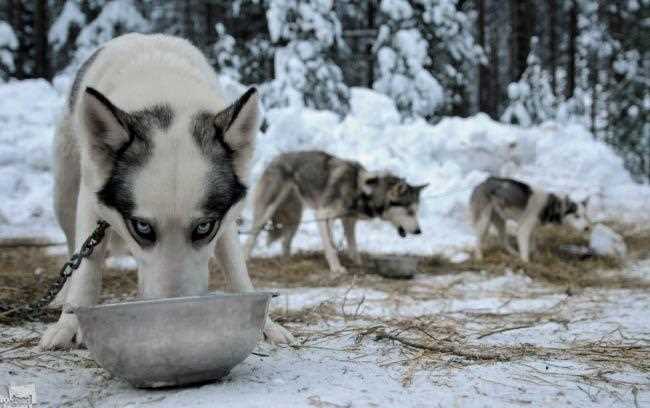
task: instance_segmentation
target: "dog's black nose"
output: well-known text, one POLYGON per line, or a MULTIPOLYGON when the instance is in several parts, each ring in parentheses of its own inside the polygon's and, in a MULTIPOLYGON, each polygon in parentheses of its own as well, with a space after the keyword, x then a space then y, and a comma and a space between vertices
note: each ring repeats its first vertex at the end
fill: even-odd
POLYGON ((420 228, 418 227, 414 232, 415 236, 416 235, 422 234, 420 233, 422 232, 420 228))
POLYGON ((398 233, 402 238, 406 237, 406 232, 404 228, 400 226, 398 229, 398 233))

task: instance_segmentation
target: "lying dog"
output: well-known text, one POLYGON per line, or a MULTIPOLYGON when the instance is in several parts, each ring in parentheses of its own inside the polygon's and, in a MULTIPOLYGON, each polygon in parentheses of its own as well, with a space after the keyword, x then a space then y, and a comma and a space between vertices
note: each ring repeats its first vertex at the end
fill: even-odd
MULTIPOLYGON (((247 189, 245 184, 258 126, 259 109, 257 92, 252 88, 230 106, 226 106, 214 71, 200 51, 184 40, 162 35, 129 34, 109 41, 83 64, 73 84, 67 108, 59 124, 55 138, 55 211, 72 254, 91 233, 100 219, 111 224, 109 236, 69 279, 60 298, 65 304, 60 319, 45 332, 39 345, 44 349, 70 347, 74 339, 81 344, 82 336, 72 307, 96 304, 101 288, 101 271, 108 243, 125 245, 138 262, 138 295, 147 298, 198 295, 208 292, 208 261, 212 254, 229 275, 234 291, 253 291, 241 250, 235 223, 241 211, 247 189)), ((273 342, 292 342, 292 335, 269 320, 263 333, 273 342)))
POLYGON ((358 162, 340 159, 322 151, 303 151, 281 154, 268 165, 257 184, 253 197, 253 228, 245 247, 246 255, 250 256, 257 237, 267 223, 272 221, 272 229, 269 235, 269 242, 282 237, 284 254, 289 255, 292 240, 299 226, 304 205, 315 210, 319 230, 330 270, 334 276, 344 273, 345 269, 341 264, 332 241, 331 224, 334 219, 341 219, 350 254, 356 263, 362 262, 356 244, 355 225, 359 219, 379 218, 393 224, 401 237, 421 233, 417 217, 420 191, 427 185, 411 186, 402 179, 389 174, 379 174, 366 171, 358 162))
POLYGON ((531 188, 528 184, 513 179, 490 177, 473 189, 470 200, 470 204, 473 224, 477 237, 477 243, 475 255, 478 260, 482 260, 482 249, 484 241, 491 225, 496 227, 502 244, 510 254, 518 254, 509 243, 506 231, 507 220, 514 220, 517 224, 517 241, 521 258, 524 262, 529 262, 531 253, 536 248, 534 233, 538 225, 551 223, 556 224, 568 223, 577 230, 583 232, 589 231, 591 224, 586 212, 587 200, 577 203, 566 197, 561 198, 554 194, 531 188))

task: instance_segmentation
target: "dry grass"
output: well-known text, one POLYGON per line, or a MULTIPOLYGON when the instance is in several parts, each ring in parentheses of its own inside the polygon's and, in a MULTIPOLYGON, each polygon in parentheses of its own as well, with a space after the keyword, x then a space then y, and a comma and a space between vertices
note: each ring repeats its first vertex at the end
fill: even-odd
MULTIPOLYGON (((380 351, 375 354, 379 366, 403 365, 402 382, 407 387, 419 370, 433 371, 499 362, 507 362, 525 365, 534 371, 534 367, 527 364, 534 362, 569 361, 584 364, 587 369, 580 369, 580 381, 595 383, 623 384, 614 376, 618 372, 636 371, 650 374, 650 339, 628 337, 619 330, 599 340, 568 342, 559 346, 540 346, 524 343, 503 344, 485 343, 483 339, 492 335, 513 330, 526 330, 552 322, 564 325, 577 322, 570 307, 559 304, 543 312, 515 312, 508 314, 469 313, 462 315, 441 313, 413 318, 382 318, 360 315, 350 322, 337 308, 319 306, 291 312, 287 315, 276 314, 277 318, 292 327, 292 331, 300 337, 301 344, 298 348, 320 348, 326 341, 336 338, 353 338, 355 346, 348 346, 344 350, 365 356, 368 341, 380 344, 380 351), (307 327, 326 321, 314 331, 307 327), (330 323, 337 321, 345 321, 345 326, 330 323), (481 326, 481 331, 476 331, 477 326, 481 326)), ((644 389, 650 389, 650 383, 628 383, 644 389)), ((554 375, 551 371, 543 375, 554 375)))
MULTIPOLYGON (((612 257, 593 256, 583 259, 577 256, 571 256, 559 248, 567 245, 586 246, 588 241, 569 227, 548 226, 538 230, 538 250, 530 263, 526 263, 508 253, 494 242, 484 251, 484 258, 481 262, 472 259, 459 264, 451 264, 437 257, 423 262, 423 269, 432 273, 447 273, 451 270, 470 270, 485 271, 491 274, 501 274, 507 271, 521 271, 532 278, 569 288, 602 287, 618 288, 631 287, 650 287, 650 283, 624 274, 602 274, 603 271, 619 270, 624 268, 625 261, 612 257)), ((643 259, 650 255, 650 229, 628 232, 621 226, 614 226, 623 235, 629 250, 628 261, 643 259)))
MULTIPOLYGON (((622 261, 612 258, 594 257, 586 259, 570 258, 558 251, 561 245, 583 245, 587 242, 569 228, 541 228, 538 240, 540 250, 531 263, 525 264, 494 245, 486 250, 483 262, 471 260, 456 265, 440 256, 420 257, 419 272, 426 274, 445 274, 460 271, 485 271, 491 274, 501 274, 509 270, 522 272, 533 278, 557 285, 569 291, 586 287, 650 287, 650 283, 621 273, 600 273, 604 271, 621 270, 624 266, 622 261)), ((320 252, 307 252, 297 254, 288 259, 283 257, 255 258, 249 264, 249 270, 255 285, 265 287, 346 287, 354 282, 359 286, 371 287, 397 295, 408 292, 411 285, 408 281, 396 281, 384 279, 369 273, 365 268, 356 266, 344 255, 341 259, 350 272, 347 276, 334 279, 330 277, 324 257, 320 252)), ((0 252, 0 304, 19 305, 36 299, 55 278, 66 257, 49 255, 44 247, 24 247, 3 248, 0 252)), ((129 271, 109 269, 104 276, 103 299, 122 299, 136 296, 137 278, 135 271, 129 271)), ((613 227, 619 231, 633 231, 624 234, 629 249, 630 259, 640 259, 650 257, 650 230, 616 225, 613 227)), ((227 284, 224 274, 218 271, 211 273, 210 286, 213 290, 225 289, 227 284)), ((57 313, 48 313, 43 317, 47 321, 53 320, 57 313)), ((367 266, 370 255, 363 254, 367 266)))

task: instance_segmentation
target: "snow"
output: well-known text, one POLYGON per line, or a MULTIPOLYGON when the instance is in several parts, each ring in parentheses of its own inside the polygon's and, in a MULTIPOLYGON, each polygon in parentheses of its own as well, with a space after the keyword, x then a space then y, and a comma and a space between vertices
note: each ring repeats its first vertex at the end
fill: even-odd
MULTIPOLYGON (((303 149, 323 149, 341 157, 358 160, 369 170, 389 170, 405 178, 412 184, 431 183, 423 192, 420 213, 422 236, 400 239, 392 227, 382 221, 360 222, 358 235, 360 248, 365 251, 377 252, 429 254, 438 253, 459 259, 463 258, 475 239, 468 221, 467 205, 471 189, 490 174, 516 177, 540 187, 579 199, 590 196, 590 216, 595 220, 613 219, 628 222, 647 221, 650 186, 635 183, 624 167, 622 159, 608 146, 594 139, 586 129, 576 123, 560 124, 551 122, 528 128, 497 123, 482 113, 469 118, 446 118, 433 127, 420 119, 400 124, 398 110, 387 96, 365 88, 351 88, 350 115, 343 118, 332 112, 293 107, 267 110, 264 114, 269 125, 265 133, 259 134, 252 172, 253 184, 273 157, 282 152, 303 149)), ((70 78, 60 77, 55 88, 43 80, 16 81, 0 85, 0 192, 4 199, 0 203, 0 237, 39 236, 61 241, 62 235, 57 226, 52 211, 52 165, 50 156, 55 120, 63 106, 70 78)), ((321 249, 320 240, 315 223, 305 222, 294 242, 297 249, 321 249)), ((230 80, 224 82, 226 92, 232 100, 246 88, 230 80)), ((280 249, 278 245, 265 249, 260 238, 256 254, 278 254, 280 249)), ((250 207, 244 212, 245 228, 250 226, 250 207)), ((340 229, 335 229, 337 243, 343 238, 340 229)), ((306 214, 304 220, 313 219, 313 214, 306 214)))
POLYGON ((603 256, 609 256, 625 258, 627 254, 627 248, 625 243, 623 237, 608 227, 602 224, 597 224, 593 230, 590 239, 590 248, 597 254, 603 256))
MULTIPOLYGON (((589 343, 647 345, 647 320, 650 304, 646 291, 633 289, 589 289, 569 297, 524 276, 512 273, 497 277, 467 272, 440 276, 419 276, 397 297, 393 292, 364 287, 344 288, 298 288, 283 291, 272 307, 275 312, 298 311, 328 304, 337 306, 337 316, 315 323, 293 324, 292 329, 301 333, 304 343, 301 348, 277 348, 261 343, 255 353, 238 366, 222 382, 153 391, 135 389, 95 366, 87 350, 40 352, 33 348, 9 349, 16 341, 36 337, 45 329, 42 323, 0 330, 0 384, 26 385, 36 383, 37 399, 48 406, 141 407, 202 407, 225 406, 236 408, 253 407, 357 407, 386 406, 418 407, 443 406, 483 407, 488 406, 560 406, 591 407, 636 406, 647 406, 650 402, 647 374, 627 366, 609 365, 574 356, 548 356, 543 352, 504 362, 468 362, 450 355, 430 359, 422 365, 415 364, 391 342, 374 340, 373 336, 356 337, 361 331, 393 319, 413 321, 422 316, 433 318, 431 335, 443 338, 448 329, 463 335, 468 343, 492 347, 542 347, 550 353, 589 343), (499 316, 503 319, 530 319, 531 325, 495 333, 489 319, 481 316, 499 316)), ((644 261, 628 272, 635 276, 650 278, 650 263, 644 261)))
POLYGON ((86 25, 80 33, 77 39, 77 45, 79 49, 77 53, 78 57, 85 58, 98 46, 119 35, 126 32, 147 32, 150 28, 150 23, 143 17, 134 4, 132 0, 112 0, 103 7, 101 12, 90 24, 86 25))
POLYGON ((18 46, 18 42, 14 32, 11 26, 7 22, 0 20, 0 64, 4 65, 10 69, 13 69, 14 66, 13 61, 13 53, 9 50, 15 50, 18 46))
POLYGON ((48 35, 49 42, 53 47, 55 51, 60 50, 66 43, 70 34, 70 30, 74 27, 82 28, 86 22, 86 16, 81 11, 76 1, 67 0, 61 12, 51 26, 48 35))
MULTIPOLYGON (((576 357, 526 357, 509 362, 461 364, 457 358, 449 355, 413 367, 390 341, 374 341, 372 335, 360 340, 350 328, 365 329, 384 322, 435 319, 436 330, 456 324, 469 343, 493 347, 541 347, 549 350, 576 347, 587 342, 638 342, 647 337, 650 302, 644 289, 585 289, 571 296, 510 270, 502 276, 460 271, 449 275, 416 276, 406 290, 379 286, 282 289, 272 308, 277 313, 331 305, 337 314, 315 323, 288 324, 306 342, 302 348, 275 348, 264 344, 220 383, 151 392, 135 389, 94 366, 87 351, 41 353, 32 348, 8 349, 16 340, 39 337, 45 326, 38 323, 18 328, 0 327, 0 384, 37 384, 37 396, 47 405, 111 407, 120 406, 192 407, 229 406, 236 408, 264 406, 284 407, 385 406, 426 407, 436 404, 443 406, 547 406, 606 407, 620 404, 644 406, 650 404, 647 374, 626 366, 608 367, 576 357), (493 316, 514 329, 496 333, 494 321, 480 316, 493 316), (513 328, 531 316, 542 316, 529 327, 513 328)), ((481 114, 468 118, 446 118, 433 127, 419 118, 402 124, 398 110, 389 98, 370 89, 352 88, 349 114, 343 118, 333 112, 293 107, 266 110, 267 130, 259 135, 252 173, 253 184, 271 158, 283 151, 316 148, 359 161, 371 170, 392 170, 414 184, 432 183, 423 193, 420 215, 424 235, 401 240, 390 226, 378 221, 360 223, 359 244, 364 251, 426 254, 441 253, 458 260, 467 256, 474 239, 467 220, 467 203, 471 189, 491 173, 516 177, 556 192, 569 194, 578 200, 591 195, 591 217, 597 220, 647 221, 650 187, 635 183, 618 155, 577 123, 549 123, 528 128, 498 123, 481 114)), ((0 86, 0 238, 35 237, 63 241, 51 208, 52 184, 51 144, 56 119, 63 107, 70 78, 60 76, 55 87, 42 80, 13 81, 0 86)), ((298 249, 321 249, 320 240, 314 223, 304 223, 295 241, 298 249)), ((616 273, 650 279, 650 264, 646 261, 616 273)), ((230 100, 241 94, 246 88, 233 81, 222 81, 230 100)), ((115 268, 134 268, 133 259, 117 257, 108 262, 115 268)), ((278 254, 279 247, 261 248, 261 238, 257 254, 278 254)), ((65 253, 65 246, 50 247, 52 253, 65 253)), ((245 209, 245 219, 250 222, 250 208, 245 209)))

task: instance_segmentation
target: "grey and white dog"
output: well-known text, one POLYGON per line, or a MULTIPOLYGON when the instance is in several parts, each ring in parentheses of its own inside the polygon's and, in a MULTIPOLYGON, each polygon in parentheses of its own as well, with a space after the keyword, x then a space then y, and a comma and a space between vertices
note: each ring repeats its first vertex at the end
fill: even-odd
POLYGON ((535 249, 535 229, 541 224, 561 224, 566 223, 574 227, 577 231, 586 232, 591 228, 591 222, 587 214, 587 200, 578 203, 571 200, 568 196, 559 197, 555 194, 538 189, 534 189, 529 185, 520 181, 506 178, 489 177, 475 188, 471 194, 470 203, 473 224, 477 237, 477 242, 475 255, 478 260, 482 260, 482 248, 490 226, 494 225, 498 232, 501 243, 510 254, 518 254, 509 243, 506 228, 507 221, 511 220, 517 222, 517 242, 521 259, 525 262, 529 262, 531 254, 535 249))
MULTIPOLYGON (((40 343, 42 349, 64 348, 83 341, 72 307, 96 304, 101 288, 102 268, 107 249, 124 245, 137 260, 139 295, 146 298, 196 295, 208 292, 208 260, 214 255, 236 291, 254 291, 247 271, 235 224, 243 205, 250 162, 259 120, 258 94, 252 88, 230 106, 226 105, 214 71, 200 51, 184 40, 162 35, 129 34, 109 41, 83 64, 73 84, 68 103, 55 135, 55 209, 58 220, 66 235, 69 251, 74 252, 91 233, 100 219, 111 224, 109 236, 69 279, 59 300, 64 306, 60 319, 45 332, 40 343)), ((292 336, 277 324, 267 320, 265 335, 273 342, 292 342, 292 336)))
POLYGON ((303 207, 307 206, 315 210, 317 223, 331 273, 335 276, 344 273, 345 269, 341 264, 332 240, 331 223, 337 219, 341 219, 350 255, 357 264, 361 263, 356 241, 355 226, 359 219, 379 218, 393 224, 401 237, 421 233, 417 216, 420 192, 426 185, 411 186, 399 177, 385 173, 368 172, 359 162, 341 159, 322 151, 301 151, 281 154, 268 165, 257 184, 253 197, 253 227, 244 249, 249 257, 259 234, 270 221, 272 228, 269 234, 269 243, 281 237, 285 256, 290 254, 291 243, 301 221, 303 207))

